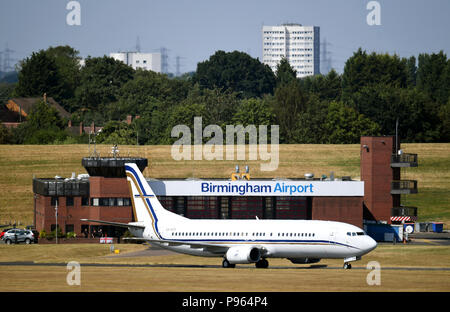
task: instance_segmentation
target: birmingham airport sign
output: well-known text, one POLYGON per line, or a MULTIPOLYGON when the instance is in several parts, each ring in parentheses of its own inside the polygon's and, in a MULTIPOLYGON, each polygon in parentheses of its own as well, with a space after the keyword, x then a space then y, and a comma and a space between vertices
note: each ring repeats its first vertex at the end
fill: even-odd
POLYGON ((151 180, 147 180, 157 196, 364 196, 364 182, 360 181, 307 181, 303 180, 299 181, 292 180, 278 181, 269 180, 265 181, 260 180, 248 181, 232 181, 226 180, 222 181, 212 180, 151 180))

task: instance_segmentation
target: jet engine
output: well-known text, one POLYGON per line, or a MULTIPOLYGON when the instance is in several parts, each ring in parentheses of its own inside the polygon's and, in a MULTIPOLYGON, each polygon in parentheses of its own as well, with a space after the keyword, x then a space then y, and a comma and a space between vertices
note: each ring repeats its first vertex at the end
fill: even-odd
POLYGON ((261 251, 257 247, 245 246, 235 246, 237 247, 233 247, 229 248, 225 256, 229 263, 234 264, 253 263, 258 262, 261 258, 261 251))
POLYGON ((295 264, 303 264, 316 263, 320 261, 322 259, 316 258, 289 258, 290 261, 295 264))

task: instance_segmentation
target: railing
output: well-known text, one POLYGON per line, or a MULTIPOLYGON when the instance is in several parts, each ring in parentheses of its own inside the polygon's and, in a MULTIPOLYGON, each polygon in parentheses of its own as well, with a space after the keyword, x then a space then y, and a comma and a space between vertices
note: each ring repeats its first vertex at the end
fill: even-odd
POLYGON ((418 158, 417 154, 402 153, 401 155, 397 155, 395 154, 391 155, 391 166, 394 167, 417 167, 418 165, 418 158))
POLYGON ((403 206, 401 207, 393 207, 391 210, 391 216, 417 216, 417 207, 409 207, 403 206))
POLYGON ((391 181, 391 194, 411 194, 416 193, 418 192, 417 187, 417 181, 415 180, 399 180, 395 181, 391 181))

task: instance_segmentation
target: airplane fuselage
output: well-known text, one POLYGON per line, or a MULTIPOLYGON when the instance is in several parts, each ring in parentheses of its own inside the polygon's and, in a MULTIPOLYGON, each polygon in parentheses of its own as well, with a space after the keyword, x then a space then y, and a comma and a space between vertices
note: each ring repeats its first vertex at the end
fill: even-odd
POLYGON ((202 248, 193 248, 192 245, 204 243, 228 248, 238 246, 254 246, 264 250, 264 258, 338 258, 359 257, 375 248, 377 244, 359 228, 345 223, 329 221, 303 220, 259 220, 255 219, 249 220, 195 220, 189 219, 185 221, 167 224, 163 221, 158 224, 158 230, 155 234, 152 228, 148 228, 141 234, 144 238, 165 240, 159 246, 178 252, 198 256, 223 257, 225 252, 215 252, 202 248), (169 241, 186 242, 186 245, 171 246, 169 241))

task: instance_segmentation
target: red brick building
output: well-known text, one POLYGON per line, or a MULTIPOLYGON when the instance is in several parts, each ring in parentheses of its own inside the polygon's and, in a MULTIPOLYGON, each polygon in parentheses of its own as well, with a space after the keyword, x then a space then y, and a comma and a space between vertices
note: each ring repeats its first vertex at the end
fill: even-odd
MULTIPOLYGON (((400 181, 400 167, 417 165, 417 155, 409 154, 398 155, 393 137, 361 137, 361 181, 354 181, 349 177, 335 178, 275 179, 256 179, 236 181, 225 179, 200 179, 196 180, 180 179, 149 179, 148 182, 166 209, 190 218, 232 218, 289 219, 330 220, 350 223, 362 228, 364 220, 391 222, 393 216, 417 217, 417 208, 400 206, 400 194, 417 192, 417 181, 400 181)), ((124 170, 124 162, 135 162, 142 172, 147 165, 147 159, 137 158, 83 158, 82 163, 89 175, 80 176, 67 179, 33 179, 33 188, 35 195, 35 226, 38 231, 44 229, 48 232, 54 229, 56 224, 55 208, 58 204, 58 224, 64 232, 75 232, 81 236, 86 230, 90 235, 99 229, 111 236, 121 235, 122 229, 79 221, 84 218, 126 223, 133 220, 130 196, 124 170)))
POLYGON ((418 192, 416 180, 401 180, 401 168, 418 167, 417 154, 411 154, 403 153, 400 148, 400 144, 396 146, 394 136, 384 136, 382 137, 361 137, 361 163, 360 167, 361 173, 361 180, 364 181, 364 220, 381 221, 389 223, 393 222, 410 221, 414 221, 417 216, 417 207, 405 207, 401 205, 401 194, 414 194, 418 192))

